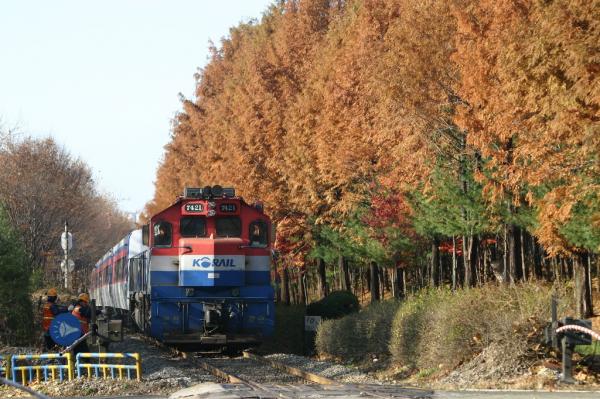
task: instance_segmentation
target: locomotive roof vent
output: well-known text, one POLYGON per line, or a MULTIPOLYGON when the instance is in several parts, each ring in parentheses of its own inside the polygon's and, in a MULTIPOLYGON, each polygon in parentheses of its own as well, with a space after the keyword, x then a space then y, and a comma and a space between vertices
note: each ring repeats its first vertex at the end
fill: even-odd
POLYGON ((184 198, 193 199, 199 199, 222 198, 230 198, 235 197, 235 189, 230 187, 231 188, 224 188, 219 185, 213 186, 207 186, 203 188, 184 187, 184 198))

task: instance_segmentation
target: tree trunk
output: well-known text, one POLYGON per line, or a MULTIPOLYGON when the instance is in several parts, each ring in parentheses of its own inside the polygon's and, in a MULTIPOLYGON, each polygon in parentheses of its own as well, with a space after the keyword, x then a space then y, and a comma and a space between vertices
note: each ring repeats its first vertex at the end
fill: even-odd
POLYGON ((455 236, 453 236, 452 239, 453 246, 452 259, 452 290, 456 292, 457 286, 457 262, 456 251, 457 249, 455 236))
POLYGON ((404 268, 399 267, 395 267, 395 282, 397 289, 396 287, 395 294, 396 298, 402 299, 405 298, 405 294, 404 277, 404 272, 405 274, 404 268))
POLYGON ((326 297, 328 293, 327 291, 326 268, 325 262, 323 258, 318 258, 317 263, 318 261, 318 267, 317 267, 319 283, 319 291, 320 298, 322 298, 326 297))
POLYGON ((582 263, 584 268, 585 286, 585 318, 590 317, 594 315, 593 308, 592 286, 591 271, 591 258, 588 252, 585 259, 582 259, 582 263))
POLYGON ((363 271, 363 270, 362 266, 359 270, 360 270, 359 274, 361 289, 361 300, 364 300, 365 292, 365 285, 368 285, 370 286, 369 283, 368 279, 369 275, 363 271), (365 279, 366 281, 367 279, 366 284, 365 283, 365 279))
POLYGON ((471 280, 471 286, 475 286, 477 282, 478 278, 479 252, 479 236, 472 236, 470 246, 470 263, 472 279, 471 280))
POLYGON ((350 291, 351 289, 350 275, 349 271, 348 262, 343 256, 340 256, 338 262, 339 260, 339 264, 341 272, 342 277, 341 280, 342 286, 342 290, 350 291))
POLYGON ((507 244, 506 248, 508 252, 507 254, 508 262, 508 278, 511 285, 514 285, 516 278, 516 273, 517 261, 516 256, 515 233, 515 226, 511 224, 507 226, 507 244))
POLYGON ((574 292, 575 296, 577 318, 586 318, 585 299, 585 272, 584 268, 579 265, 579 261, 576 259, 574 259, 573 275, 575 288, 574 292))
POLYGON ((283 291, 281 280, 280 273, 278 272, 276 266, 275 268, 275 276, 276 292, 276 302, 279 303, 282 301, 282 289, 283 291))
POLYGON ((439 240, 435 237, 432 242, 431 249, 432 253, 431 260, 431 270, 430 277, 431 275, 430 285, 433 287, 437 286, 439 277, 438 275, 439 259, 439 240))
POLYGON ((384 267, 378 267, 379 271, 380 293, 380 297, 382 300, 385 299, 386 285, 386 272, 384 267))
POLYGON ((531 252, 533 261, 534 271, 534 275, 536 279, 541 279, 543 276, 541 256, 539 252, 538 246, 535 237, 531 236, 531 252))
POLYGON ((284 304, 289 306, 290 304, 290 288, 288 271, 286 267, 282 267, 282 296, 283 302, 284 304))
POLYGON ((305 305, 307 304, 306 291, 306 287, 304 271, 302 270, 301 270, 298 275, 298 282, 300 297, 300 304, 305 305))
POLYGON ((597 286, 597 291, 600 292, 600 258, 596 256, 596 268, 597 286))
POLYGON ((370 267, 370 283, 371 299, 371 303, 378 302, 380 298, 379 287, 379 270, 377 263, 371 260, 370 267))
POLYGON ((514 258, 515 282, 516 282, 525 280, 525 276, 523 272, 521 256, 522 251, 521 246, 521 233, 522 229, 518 226, 514 226, 513 242, 514 244, 514 258))
POLYGON ((477 264, 477 240, 475 236, 463 236, 463 256, 465 273, 464 274, 464 287, 471 287, 475 285, 475 279, 477 264))
POLYGON ((290 294, 292 304, 297 304, 298 302, 298 294, 297 285, 294 278, 293 279, 293 273, 291 273, 292 275, 287 278, 290 280, 290 290, 291 296, 290 294))
POLYGON ((439 261, 438 266, 438 286, 442 286, 444 282, 445 273, 444 275, 444 258, 443 254, 440 254, 438 250, 438 257, 439 261))
POLYGON ((524 230, 522 227, 520 230, 520 249, 521 265, 523 277, 523 281, 527 281, 529 278, 526 261, 525 250, 526 248, 525 243, 524 230))
POLYGON ((471 286, 472 275, 470 266, 469 257, 469 243, 470 239, 469 237, 462 235, 462 251, 463 257, 462 255, 464 274, 464 279, 463 286, 466 288, 471 286))

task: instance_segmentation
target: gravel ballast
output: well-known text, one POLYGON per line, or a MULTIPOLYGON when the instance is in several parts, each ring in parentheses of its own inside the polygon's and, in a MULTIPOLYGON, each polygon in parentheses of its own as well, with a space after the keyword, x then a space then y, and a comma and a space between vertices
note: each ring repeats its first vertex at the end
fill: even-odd
POLYGON ((337 364, 327 361, 321 361, 301 356, 290 354, 272 354, 265 356, 265 358, 279 362, 289 366, 298 368, 302 370, 330 378, 343 383, 360 384, 381 384, 381 382, 374 378, 354 368, 343 365, 337 364))
MULTIPOLYGON (((199 366, 194 358, 184 359, 173 351, 142 336, 133 334, 125 337, 123 342, 111 343, 109 352, 122 352, 139 353, 142 360, 142 381, 132 380, 77 379, 63 382, 55 381, 31 383, 30 388, 54 397, 73 396, 134 395, 157 395, 165 397, 178 390, 206 382, 221 382, 199 366)), ((270 384, 308 384, 305 380, 287 374, 262 363, 242 358, 227 358, 219 356, 199 359, 210 363, 242 378, 259 383, 270 384)), ((266 357, 284 364, 333 379, 343 383, 362 384, 379 384, 377 380, 353 368, 326 361, 320 361, 301 356, 288 354, 273 354, 266 357)), ((0 397, 17 397, 28 396, 23 392, 4 386, 0 386, 0 397)), ((2 352, 6 355, 14 354, 35 353, 31 348, 4 348, 2 352)))

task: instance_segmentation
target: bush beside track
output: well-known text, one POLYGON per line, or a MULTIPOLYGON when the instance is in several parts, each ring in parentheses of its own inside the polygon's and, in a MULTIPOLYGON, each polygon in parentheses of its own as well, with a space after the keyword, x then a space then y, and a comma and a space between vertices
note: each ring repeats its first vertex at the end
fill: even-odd
POLYGON ((491 360, 512 367, 527 357, 535 357, 531 350, 540 340, 543 327, 550 318, 550 298, 555 288, 559 297, 559 317, 572 313, 573 297, 565 288, 524 284, 515 287, 499 286, 461 290, 454 293, 447 289, 426 290, 411 296, 402 302, 393 300, 368 306, 360 312, 337 320, 330 320, 322 323, 317 333, 316 345, 318 353, 325 357, 333 357, 346 361, 368 360, 375 357, 389 360, 392 367, 432 374, 442 370, 449 371, 470 360, 492 346, 498 359, 491 360))
POLYGON ((326 320, 322 322, 317 332, 316 342, 317 352, 321 355, 326 355, 351 361, 365 358, 370 355, 379 356, 387 354, 390 338, 392 321, 400 303, 392 300, 386 302, 373 304, 361 311, 336 320, 326 320))

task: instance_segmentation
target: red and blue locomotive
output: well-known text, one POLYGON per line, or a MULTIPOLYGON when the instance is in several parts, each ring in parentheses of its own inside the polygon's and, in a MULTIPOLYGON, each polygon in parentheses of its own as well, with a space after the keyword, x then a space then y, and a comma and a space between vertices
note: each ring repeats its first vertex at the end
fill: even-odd
POLYGON ((182 197, 169 207, 151 217, 149 224, 130 233, 106 254, 96 265, 91 277, 91 294, 99 306, 130 312, 138 327, 150 335, 166 343, 229 346, 253 344, 272 334, 274 327, 274 297, 270 279, 271 261, 271 223, 260 205, 249 205, 230 188, 208 186, 203 188, 186 188, 182 197))

